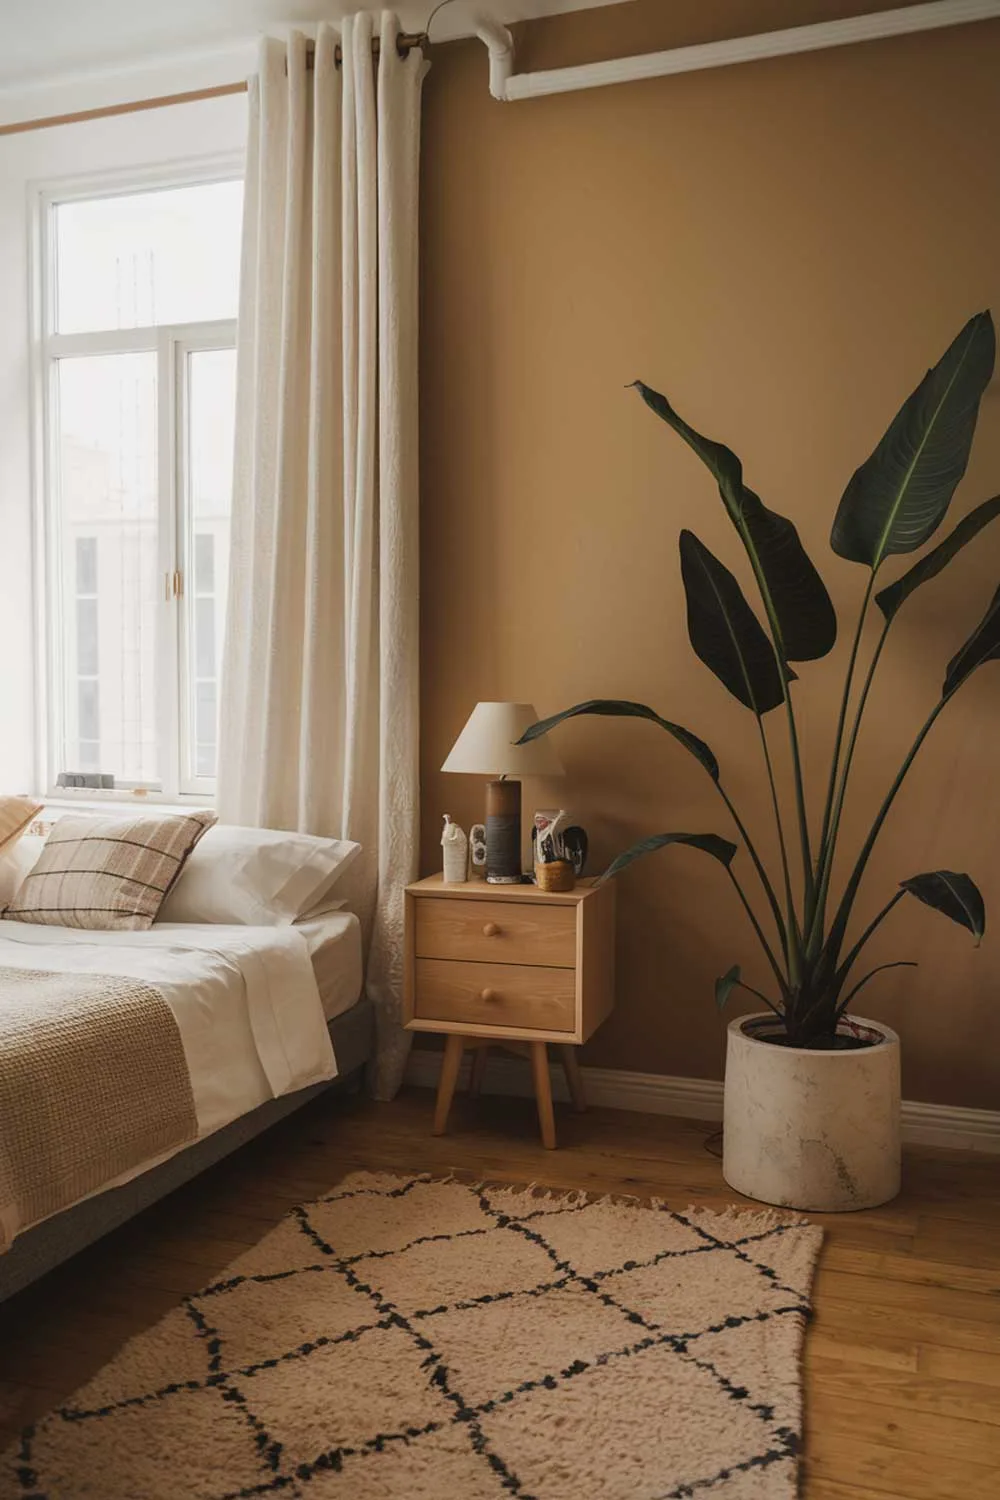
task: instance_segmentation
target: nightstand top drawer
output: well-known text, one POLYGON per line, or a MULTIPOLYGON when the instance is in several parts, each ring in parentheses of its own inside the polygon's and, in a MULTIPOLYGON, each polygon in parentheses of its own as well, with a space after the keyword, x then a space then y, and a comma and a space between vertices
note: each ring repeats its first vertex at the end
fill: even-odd
POLYGON ((566 1033, 569 1039, 576 1027, 575 975, 571 970, 417 958, 416 963, 414 1017, 416 1022, 460 1023, 466 1025, 566 1033))
POLYGON ((415 951, 417 958, 444 959, 573 968, 576 962, 577 910, 573 906, 495 900, 468 901, 428 898, 415 903, 415 951))

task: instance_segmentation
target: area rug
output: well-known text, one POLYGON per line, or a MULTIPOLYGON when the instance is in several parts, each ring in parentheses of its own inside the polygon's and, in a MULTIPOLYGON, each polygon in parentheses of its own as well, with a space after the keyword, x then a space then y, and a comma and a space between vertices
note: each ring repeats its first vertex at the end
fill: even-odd
POLYGON ((297 1209, 215 1281, 132 1341, 68 1402, 28 1429, 0 1463, 0 1497, 37 1500, 229 1500, 272 1495, 319 1500, 634 1500, 793 1500, 802 1427, 800 1350, 821 1229, 772 1213, 690 1211, 447 1181, 357 1173, 327 1198, 297 1209))

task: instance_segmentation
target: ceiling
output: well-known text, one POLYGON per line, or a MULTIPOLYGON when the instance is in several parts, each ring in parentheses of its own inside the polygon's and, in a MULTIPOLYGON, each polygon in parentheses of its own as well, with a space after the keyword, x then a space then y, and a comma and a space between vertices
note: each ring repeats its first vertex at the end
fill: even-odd
MULTIPOLYGON (((246 42, 265 31, 335 19, 360 9, 381 10, 387 0, 0 0, 0 93, 24 90, 87 74, 114 72, 170 57, 221 50, 246 42)), ((623 0, 450 0, 435 20, 432 35, 441 39, 472 33, 471 20, 479 12, 507 22, 619 2, 623 0)), ((398 0, 394 8, 406 30, 423 30, 436 0, 398 0)))

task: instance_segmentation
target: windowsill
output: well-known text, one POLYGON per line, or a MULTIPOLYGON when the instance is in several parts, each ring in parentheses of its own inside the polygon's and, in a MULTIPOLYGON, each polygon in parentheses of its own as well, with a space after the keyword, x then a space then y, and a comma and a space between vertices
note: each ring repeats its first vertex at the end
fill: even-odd
POLYGON ((45 811, 59 812, 98 809, 111 812, 124 812, 135 813, 145 807, 154 808, 160 813, 185 812, 194 807, 210 807, 214 799, 200 794, 185 794, 180 801, 151 793, 141 796, 129 795, 120 791, 95 789, 89 792, 85 789, 73 788, 64 792, 58 789, 44 794, 43 798, 45 811))

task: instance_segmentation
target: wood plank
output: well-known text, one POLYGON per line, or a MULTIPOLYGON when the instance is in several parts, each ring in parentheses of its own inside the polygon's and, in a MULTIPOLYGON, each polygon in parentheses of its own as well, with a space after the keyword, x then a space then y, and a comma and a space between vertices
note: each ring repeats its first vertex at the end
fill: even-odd
POLYGON ((903 1339, 868 1335, 862 1330, 854 1333, 813 1323, 805 1347, 806 1366, 811 1370, 825 1368, 828 1361, 843 1362, 856 1371, 859 1365, 915 1373, 920 1369, 920 1344, 903 1339))
MULTIPOLYGON (((814 1500, 814 1486, 821 1482, 834 1483, 845 1488, 853 1500, 967 1500, 996 1500, 996 1472, 994 1468, 955 1457, 931 1464, 922 1453, 902 1451, 850 1432, 810 1429, 807 1445, 805 1500, 814 1500)), ((816 1489, 815 1500, 822 1500, 822 1489, 816 1489)))
MULTIPOLYGON (((814 1353, 809 1365, 816 1389, 825 1398, 855 1399, 861 1394, 867 1403, 900 1411, 930 1414, 936 1417, 952 1417, 975 1424, 985 1424, 1000 1429, 1000 1406, 995 1389, 963 1380, 944 1379, 904 1370, 868 1365, 862 1377, 853 1363, 837 1358, 831 1359, 814 1353)), ((1000 1460, 1000 1432, 995 1437, 997 1456, 1000 1460)))
MULTIPOLYGON (((935 1261, 923 1259, 915 1254, 899 1254, 844 1245, 836 1241, 829 1246, 824 1263, 827 1269, 945 1289, 981 1293, 990 1298, 1000 1299, 1000 1263, 994 1268, 953 1261, 935 1261)), ((997 1314, 1000 1319, 1000 1300, 997 1301, 997 1314)))
POLYGON ((814 1473, 806 1475, 806 1480, 803 1490, 803 1500, 912 1500, 912 1497, 906 1496, 897 1491, 890 1492, 886 1490, 872 1488, 867 1484, 844 1483, 821 1477, 814 1473))
POLYGON ((899 1311, 933 1311, 972 1321, 1000 1325, 1000 1298, 970 1291, 952 1289, 935 1282, 926 1283, 892 1279, 888 1273, 857 1274, 833 1269, 821 1262, 817 1283, 818 1296, 831 1296, 877 1306, 888 1305, 899 1311))
POLYGON ((885 1449, 921 1455, 925 1458, 992 1468, 995 1480, 1000 1467, 1000 1435, 996 1426, 975 1420, 880 1403, 868 1398, 868 1389, 873 1372, 867 1369, 856 1383, 856 1394, 827 1393, 825 1380, 817 1379, 810 1390, 808 1425, 810 1435, 838 1436, 841 1448, 856 1441, 873 1443, 885 1449))
POLYGON ((936 1310, 933 1299, 930 1307, 921 1309, 899 1309, 890 1305, 874 1306, 869 1303, 852 1301, 845 1297, 828 1295, 817 1288, 813 1329, 841 1336, 861 1338, 873 1337, 878 1339, 900 1337, 917 1342, 919 1348, 943 1348, 958 1352, 994 1353, 997 1347, 998 1333, 995 1323, 951 1316, 944 1309, 936 1310))
MULTIPOLYGON (((918 1369, 922 1374, 945 1380, 960 1380, 1000 1390, 1000 1346, 993 1351, 956 1349, 928 1344, 920 1344, 918 1358, 918 1369)), ((1000 1394, 992 1398, 1000 1407, 1000 1394)))

